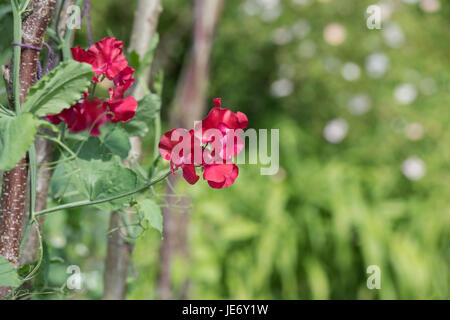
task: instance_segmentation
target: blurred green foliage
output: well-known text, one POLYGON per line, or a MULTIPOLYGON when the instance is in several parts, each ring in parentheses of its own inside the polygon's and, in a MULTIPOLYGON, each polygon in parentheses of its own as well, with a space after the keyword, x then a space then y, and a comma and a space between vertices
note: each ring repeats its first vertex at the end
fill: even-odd
MULTIPOLYGON (((283 0, 248 0, 244 1, 227 1, 214 44, 208 99, 221 95, 225 106, 245 112, 250 120, 249 128, 280 129, 280 170, 275 176, 260 176, 260 165, 241 165, 239 177, 234 185, 222 190, 213 190, 202 182, 192 187, 181 181, 176 190, 193 198, 189 229, 190 258, 176 257, 171 272, 176 295, 180 294, 188 280, 191 298, 208 299, 431 299, 448 299, 450 294, 450 165, 450 114, 449 110, 450 92, 450 9, 448 2, 441 0, 438 12, 426 12, 418 5, 399 0, 381 2, 393 11, 380 30, 369 30, 366 26, 365 10, 374 1, 360 0, 283 0), (324 138, 324 129, 330 121, 337 118, 345 121, 348 131, 340 143, 331 143, 324 138), (379 52, 390 59, 385 74, 377 78, 371 77, 365 65, 368 56, 379 52), (420 158, 426 167, 423 178, 413 181, 401 171, 405 160, 414 156, 420 158), (324 39, 324 28, 335 22, 345 28, 346 36, 342 44, 334 46, 324 39), (401 105, 394 92, 403 83, 411 83, 418 96, 409 105, 401 105), (381 267, 381 290, 369 290, 366 284, 370 264, 381 267), (358 113, 347 106, 354 95, 368 97, 370 107, 358 113), (354 81, 344 80, 342 73, 347 62, 358 64, 360 73, 354 81), (387 40, 391 23, 400 28, 404 41, 387 40), (423 136, 411 134, 411 123, 423 128, 423 136)), ((87 278, 87 289, 68 298, 101 298, 108 215, 90 207, 52 215, 47 218, 45 229, 51 263, 46 288, 61 287, 67 278, 67 265, 79 265, 87 278)), ((166 119, 183 62, 190 44, 193 13, 190 1, 168 0, 163 2, 164 7, 159 29, 161 42, 156 55, 155 68, 164 70, 163 113, 166 119)), ((157 299, 157 282, 161 236, 156 230, 148 230, 137 240, 130 272, 128 299, 157 299)), ((112 34, 128 43, 134 7, 126 1, 92 1, 94 41, 112 34)), ((152 137, 147 137, 144 163, 152 162, 152 137)), ((86 26, 76 36, 77 44, 86 46, 86 26)), ((0 56, 5 62, 9 50, 2 37, 0 56)), ((1 18, 2 33, 9 26, 8 18, 1 18)))
MULTIPOLYGON (((191 261, 176 261, 172 270, 174 286, 182 291, 185 279, 189 280, 193 298, 351 299, 448 298, 450 290, 450 211, 447 204, 450 197, 449 178, 450 112, 449 35, 442 31, 448 30, 450 11, 447 3, 441 2, 441 10, 434 13, 424 12, 417 4, 409 5, 400 1, 385 1, 393 10, 390 20, 383 21, 383 30, 368 30, 364 14, 371 1, 297 1, 278 2, 282 10, 279 17, 268 22, 263 10, 249 8, 251 3, 270 4, 278 1, 248 1, 227 2, 214 45, 209 98, 222 95, 225 105, 247 113, 252 128, 280 129, 280 172, 274 176, 260 176, 259 166, 241 165, 239 178, 233 186, 224 190, 212 190, 205 184, 181 187, 194 198, 189 232, 191 261), (329 143, 323 136, 324 127, 334 118, 344 118, 349 128, 346 138, 339 144, 329 143), (410 156, 420 157, 426 165, 426 175, 417 181, 407 179, 402 172, 402 162, 410 156), (365 67, 367 56, 382 52, 390 61, 385 74, 379 78, 370 77, 365 67), (411 105, 399 105, 394 96, 395 87, 403 83, 411 83, 420 93, 411 105), (340 46, 333 46, 324 40, 324 29, 331 23, 339 23, 346 29, 346 39, 340 46), (351 114, 347 103, 357 93, 370 97, 371 109, 365 114, 351 114), (368 290, 366 268, 377 264, 381 269, 381 290, 368 290), (403 32, 404 44, 398 47, 386 40, 389 21, 396 23, 403 32), (341 71, 346 62, 356 63, 360 68, 360 77, 355 81, 344 81, 341 71), (292 93, 284 97, 274 96, 272 83, 285 78, 293 85, 292 93), (420 123, 424 129, 423 139, 412 140, 405 135, 411 123, 420 123), (297 37, 277 46, 276 34, 289 38, 297 23, 297 37), (427 81, 436 86, 435 90, 425 90, 427 81)), ((130 298, 155 298, 155 267, 158 263, 156 236, 147 233, 137 244, 135 261, 140 280, 132 283, 130 298)), ((165 5, 165 14, 173 14, 178 7, 165 5)), ((168 103, 174 93, 168 88, 165 98, 168 103)), ((165 78, 176 82, 176 73, 165 78)))

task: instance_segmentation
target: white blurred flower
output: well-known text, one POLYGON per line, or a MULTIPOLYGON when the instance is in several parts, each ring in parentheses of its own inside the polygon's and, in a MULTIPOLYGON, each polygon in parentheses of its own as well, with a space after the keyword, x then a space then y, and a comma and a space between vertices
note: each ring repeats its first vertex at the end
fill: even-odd
POLYGON ((367 72, 370 77, 375 78, 379 78, 383 76, 386 72, 388 69, 390 64, 388 56, 383 53, 373 53, 366 58, 365 63, 365 67, 367 72))
POLYGON ((280 5, 280 0, 255 0, 265 9, 272 9, 280 5))
POLYGON ((257 3, 253 0, 246 0, 242 5, 242 10, 248 15, 253 16, 259 13, 260 12, 260 8, 257 3))
POLYGON ((389 20, 394 10, 394 6, 392 2, 387 2, 391 0, 386 0, 388 1, 383 1, 379 3, 378 4, 381 10, 381 21, 383 22, 389 20))
POLYGON ((435 93, 436 91, 437 93, 437 86, 436 81, 432 78, 426 78, 421 80, 419 85, 420 87, 421 92, 426 95, 430 95, 435 93))
POLYGON ((408 83, 404 83, 397 86, 394 90, 394 97, 397 103, 401 104, 402 105, 406 105, 410 104, 416 100, 418 94, 417 91, 416 87, 412 84, 408 83))
POLYGON ((337 23, 332 23, 327 25, 324 29, 323 34, 324 40, 329 44, 335 46, 337 46, 341 44, 345 41, 347 34, 345 27, 341 24, 337 23))
POLYGON ((293 84, 289 79, 283 78, 278 80, 277 80, 271 84, 271 93, 274 97, 278 97, 279 98, 288 96, 293 93, 294 88, 293 84))
POLYGON ((344 79, 348 81, 354 81, 358 79, 359 79, 361 71, 360 72, 360 68, 356 63, 350 62, 348 62, 344 64, 341 70, 341 74, 344 79))
POLYGON ((389 22, 383 30, 382 34, 386 44, 393 48, 397 48, 401 47, 404 43, 405 42, 405 38, 404 34, 402 30, 398 25, 393 22, 389 22))
POLYGON ((50 237, 50 242, 53 247, 59 249, 65 247, 67 242, 65 237, 61 235, 54 235, 50 237))
POLYGON ((423 138, 424 134, 424 128, 422 124, 415 122, 416 123, 411 123, 406 126, 404 131, 405 135, 408 139, 413 141, 417 141, 423 138))
POLYGON ((81 243, 79 243, 75 245, 75 252, 80 256, 84 257, 88 255, 89 253, 89 248, 85 245, 81 243))
POLYGON ((262 14, 261 12, 260 17, 263 21, 267 22, 270 22, 275 20, 281 15, 282 11, 280 0, 257 0, 260 5, 263 9, 262 14))
POLYGON ((281 27, 283 28, 278 28, 273 31, 272 36, 272 40, 275 44, 280 45, 284 45, 292 41, 293 39, 293 34, 291 30, 287 28, 285 28, 281 27))
POLYGON ((407 178, 414 181, 419 180, 426 174, 426 165, 420 158, 413 156, 408 158, 402 163, 402 171, 406 178, 407 178))
POLYGON ((314 56, 316 52, 317 47, 314 41, 310 40, 305 40, 301 42, 299 46, 299 52, 302 57, 310 58, 314 56))
POLYGON ((348 108, 350 112, 354 115, 360 115, 364 114, 369 110, 370 110, 372 103, 370 98, 367 94, 361 93, 354 96, 349 100, 348 104, 348 108))
POLYGON ((82 273, 83 281, 86 285, 87 289, 92 290, 99 290, 101 283, 101 278, 100 274, 97 270, 86 273, 82 273))
POLYGON ((292 27, 292 31, 297 38, 301 39, 303 38, 310 33, 311 29, 311 25, 310 24, 307 20, 304 19, 300 19, 296 21, 292 27))
POLYGON ((341 118, 337 118, 328 122, 325 127, 323 131, 323 135, 324 137, 328 142, 336 144, 341 142, 346 136, 348 131, 348 126, 347 121, 341 118))
POLYGON ((440 10, 441 6, 441 5, 439 0, 421 0, 420 4, 420 8, 425 12, 432 13, 440 10))

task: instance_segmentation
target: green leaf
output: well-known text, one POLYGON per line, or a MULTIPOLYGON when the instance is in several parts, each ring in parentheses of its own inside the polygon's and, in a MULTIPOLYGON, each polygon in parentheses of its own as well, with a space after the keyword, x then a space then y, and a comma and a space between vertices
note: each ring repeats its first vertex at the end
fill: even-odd
POLYGON ((76 187, 73 181, 78 178, 76 168, 74 168, 70 162, 60 161, 54 171, 51 180, 50 189, 50 193, 54 199, 67 201, 72 199, 71 195, 80 195, 75 188, 76 187))
POLYGON ((139 54, 134 50, 132 50, 129 55, 128 59, 129 63, 135 70, 139 69, 140 59, 139 54))
POLYGON ((163 224, 163 218, 160 206, 154 201, 150 199, 144 199, 138 203, 139 209, 140 214, 141 212, 143 222, 145 222, 149 225, 157 230, 162 234, 163 224))
MULTIPOLYGON (((131 148, 127 132, 122 128, 118 126, 115 126, 100 137, 90 137, 85 141, 78 143, 78 147, 81 143, 83 144, 78 155, 81 158, 87 160, 95 159, 110 160, 113 155, 119 155, 122 159, 126 159, 131 148)), ((79 149, 76 145, 75 150, 79 149)))
MULTIPOLYGON (((78 170, 76 177, 72 181, 77 185, 76 189, 91 200, 103 199, 134 189, 137 183, 137 178, 135 173, 122 165, 120 160, 117 156, 110 161, 93 160, 87 161, 80 158, 73 162, 73 169, 78 170)), ((130 201, 131 197, 126 197, 107 203, 96 205, 98 208, 106 210, 113 210, 118 208, 130 201)))
POLYGON ((77 150, 82 143, 82 146, 78 154, 78 157, 85 160, 100 159, 106 161, 111 159, 112 155, 111 153, 102 142, 99 137, 95 137, 91 136, 87 140, 80 142, 75 146, 74 150, 77 150))
POLYGON ((104 140, 104 144, 108 150, 112 153, 119 156, 123 159, 127 158, 130 150, 131 146, 127 132, 122 128, 116 125, 113 130, 106 136, 104 140))
POLYGON ((0 255, 0 288, 1 286, 12 287, 16 287, 20 286, 21 282, 18 275, 16 270, 4 257, 0 255))
POLYGON ((155 94, 151 93, 138 102, 138 106, 135 117, 126 123, 122 123, 122 127, 127 131, 130 136, 140 136, 142 137, 146 135, 149 129, 149 125, 158 114, 160 110, 161 106, 161 100, 159 96, 155 94))
POLYGON ((63 109, 68 108, 79 100, 84 92, 88 90, 93 74, 91 65, 70 60, 62 63, 41 79, 35 85, 31 87, 23 104, 23 110, 28 111, 38 116, 44 116, 48 114, 57 114, 63 109))
POLYGON ((23 156, 24 157, 27 151, 32 144, 37 130, 38 122, 30 113, 24 113, 19 116, 12 118, 0 118, 0 170, 9 170, 15 167, 15 166, 23 156))

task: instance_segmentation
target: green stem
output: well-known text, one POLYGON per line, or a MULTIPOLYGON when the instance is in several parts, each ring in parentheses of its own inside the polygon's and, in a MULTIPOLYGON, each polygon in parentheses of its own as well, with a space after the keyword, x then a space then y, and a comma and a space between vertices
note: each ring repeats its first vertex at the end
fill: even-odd
POLYGON ((66 204, 46 209, 41 211, 35 212, 34 216, 36 217, 48 214, 52 212, 68 209, 86 206, 91 205, 99 204, 112 201, 118 199, 122 198, 138 193, 147 189, 153 185, 167 178, 171 172, 170 170, 160 177, 154 180, 150 181, 144 185, 133 190, 113 196, 107 198, 95 200, 85 200, 66 204))
POLYGON ((38 135, 46 139, 56 143, 62 147, 65 150, 74 158, 78 157, 77 156, 69 147, 60 140, 57 138, 52 137, 47 135, 38 133, 38 135))
POLYGON ((38 220, 33 217, 33 219, 31 222, 30 226, 32 227, 33 223, 37 224, 36 225, 36 231, 38 235, 39 243, 39 257, 38 261, 36 265, 30 273, 23 279, 23 283, 31 279, 36 274, 40 267, 42 263, 43 259, 43 242, 42 235, 40 231, 40 228, 38 220))
MULTIPOLYGON (((13 85, 14 107, 17 115, 21 114, 20 101, 20 87, 19 76, 20 64, 21 46, 13 46, 13 85)), ((22 43, 22 21, 20 9, 15 1, 11 0, 11 4, 13 16, 13 41, 17 43, 22 43)))
MULTIPOLYGON (((67 61, 72 59, 72 55, 70 50, 71 44, 71 40, 73 32, 74 29, 70 28, 68 28, 67 27, 66 32, 64 39, 64 44, 62 49, 63 61, 67 61)), ((75 4, 75 5, 80 7, 84 0, 77 0, 75 4)))
POLYGON ((153 156, 153 160, 156 161, 160 155, 158 145, 159 145, 159 141, 161 137, 161 120, 160 113, 158 110, 158 113, 155 119, 155 128, 154 145, 153 156))
POLYGON ((60 18, 62 11, 63 8, 65 3, 65 0, 62 0, 60 3, 60 7, 58 8, 58 12, 56 18, 55 26, 56 30, 56 33, 59 39, 60 39, 59 33, 58 30, 60 19, 60 18))

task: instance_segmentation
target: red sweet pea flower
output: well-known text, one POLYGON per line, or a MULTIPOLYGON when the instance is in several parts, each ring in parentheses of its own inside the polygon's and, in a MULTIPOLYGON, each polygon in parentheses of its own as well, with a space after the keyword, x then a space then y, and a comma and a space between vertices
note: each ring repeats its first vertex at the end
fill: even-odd
POLYGON ((107 37, 92 45, 87 51, 95 57, 92 62, 93 70, 97 75, 101 74, 105 74, 108 79, 114 79, 122 70, 128 66, 128 63, 123 52, 123 42, 111 37, 107 37))
POLYGON ((70 131, 75 133, 90 129, 91 129, 90 134, 94 136, 100 135, 99 127, 106 122, 106 110, 102 104, 104 102, 100 99, 87 100, 87 95, 86 93, 82 101, 77 103, 69 108, 62 110, 62 112, 56 115, 47 115, 47 119, 54 124, 58 124, 63 121, 67 124, 70 131))
POLYGON ((248 124, 248 120, 245 114, 241 112, 234 113, 229 109, 225 108, 221 108, 221 98, 214 98, 215 109, 214 107, 207 116, 202 122, 198 124, 196 128, 200 128, 201 125, 201 130, 196 130, 196 134, 200 134, 202 142, 204 143, 213 142, 214 132, 208 132, 208 130, 213 129, 220 129, 223 135, 226 135, 225 129, 230 129, 234 130, 246 128, 248 124))
POLYGON ((90 135, 100 135, 99 127, 109 121, 113 123, 121 122, 125 122, 133 118, 136 112, 138 105, 134 97, 124 97, 126 90, 129 89, 134 82, 133 74, 135 70, 129 66, 123 53, 123 43, 114 38, 104 38, 93 45, 87 50, 77 47, 71 49, 74 60, 91 64, 96 75, 92 78, 92 82, 99 82, 104 76, 114 81, 115 88, 110 89, 110 98, 106 101, 93 97, 87 99, 90 93, 86 92, 82 101, 56 115, 47 115, 47 119, 53 123, 58 125, 62 120, 68 125, 68 129, 73 132, 78 132, 92 128, 90 135))
POLYGON ((203 170, 203 177, 212 188, 224 188, 233 184, 237 177, 239 172, 238 168, 235 164, 230 163, 231 159, 241 151, 244 146, 244 142, 240 136, 234 130, 246 128, 248 124, 248 118, 241 112, 234 113, 228 109, 221 109, 221 98, 214 99, 215 107, 201 123, 204 126, 196 126, 196 130, 174 129, 164 134, 161 139, 159 145, 159 149, 161 156, 165 159, 170 161, 171 169, 174 174, 174 168, 182 167, 183 172, 183 176, 191 185, 198 181, 199 177, 196 172, 196 166, 203 170), (232 145, 231 151, 226 149, 232 145), (207 144, 203 147, 200 142, 207 144), (221 137, 216 142, 216 137, 221 137), (211 129, 211 133, 206 131, 211 129), (182 149, 179 145, 183 145, 182 149))

